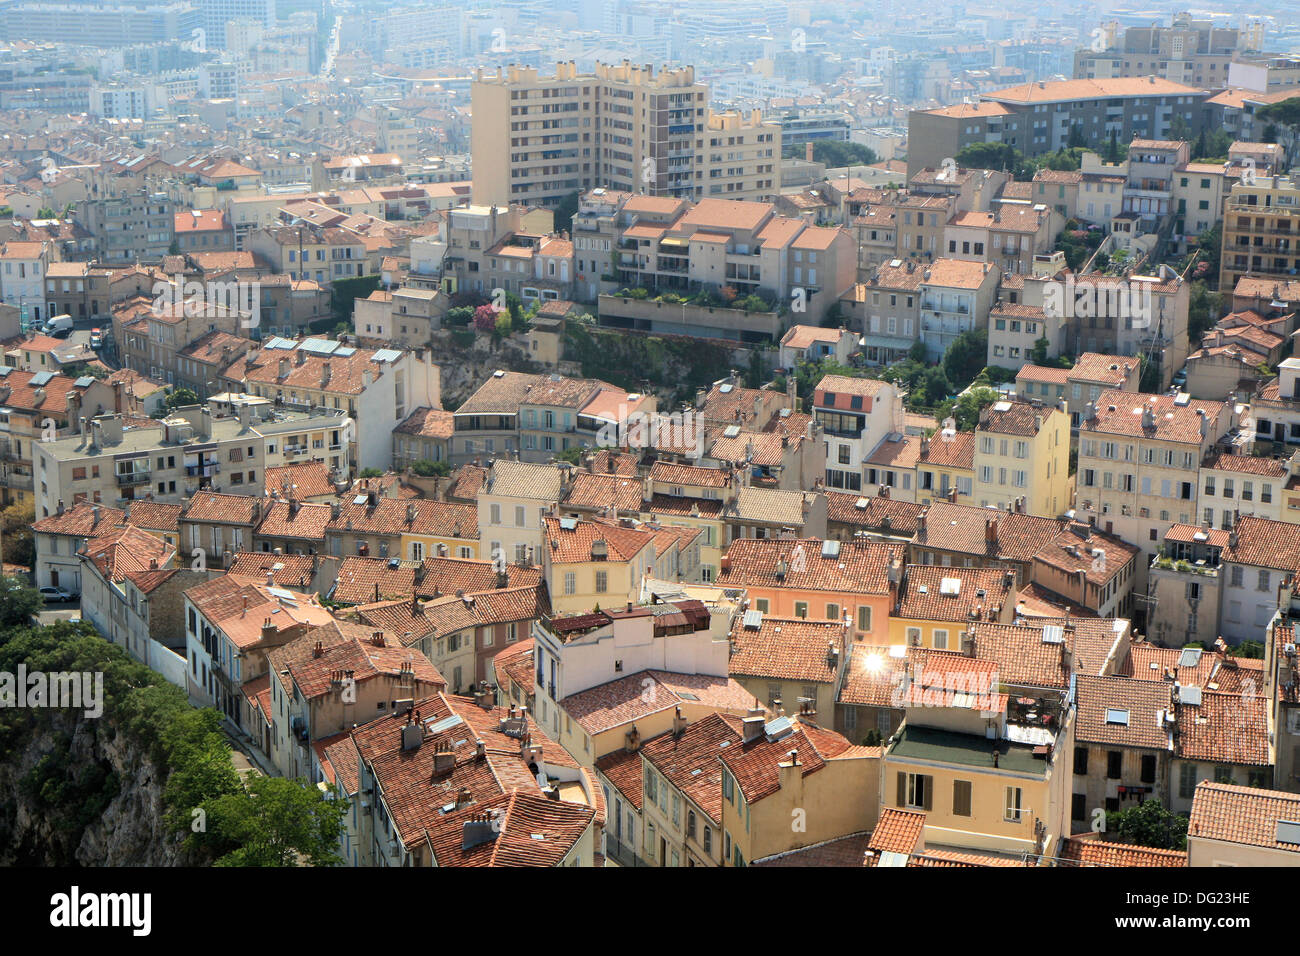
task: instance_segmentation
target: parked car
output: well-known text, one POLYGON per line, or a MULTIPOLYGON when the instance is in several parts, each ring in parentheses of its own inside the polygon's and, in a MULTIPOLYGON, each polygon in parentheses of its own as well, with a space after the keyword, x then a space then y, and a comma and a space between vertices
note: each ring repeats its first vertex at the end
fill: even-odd
POLYGON ((102 333, 100 328, 93 328, 90 333, 89 346, 92 350, 98 350, 102 348, 103 344, 103 340, 102 333))
POLYGON ((66 603, 73 600, 75 597, 62 587, 46 586, 39 588, 39 592, 46 602, 66 603))

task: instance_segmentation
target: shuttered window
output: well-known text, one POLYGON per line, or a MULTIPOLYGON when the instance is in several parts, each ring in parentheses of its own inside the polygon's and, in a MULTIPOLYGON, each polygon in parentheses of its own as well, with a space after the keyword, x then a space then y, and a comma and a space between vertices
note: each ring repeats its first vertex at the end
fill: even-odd
POLYGON ((960 816, 971 816, 971 803, 972 785, 970 781, 962 780, 954 780, 953 797, 953 814, 960 816))

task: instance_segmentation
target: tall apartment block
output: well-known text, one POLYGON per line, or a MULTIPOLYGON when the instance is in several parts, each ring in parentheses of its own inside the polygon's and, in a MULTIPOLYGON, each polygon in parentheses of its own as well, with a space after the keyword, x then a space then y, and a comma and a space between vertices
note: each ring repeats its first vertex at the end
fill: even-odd
POLYGON ((489 74, 479 71, 472 86, 473 201, 480 205, 553 205, 574 192, 600 187, 650 195, 689 199, 716 198, 768 201, 779 192, 781 124, 763 119, 759 111, 714 113, 708 106, 708 86, 696 82, 693 67, 656 71, 624 61, 619 65, 597 64, 593 74, 579 74, 573 62, 557 64, 554 76, 541 78, 535 68, 514 66, 489 74))
POLYGON ((1223 220, 1220 289, 1231 290, 1242 276, 1275 277, 1284 282, 1294 280, 1300 270, 1300 183, 1288 176, 1259 175, 1248 181, 1234 184, 1227 198, 1223 220))
POLYGON ((1087 48, 1075 51, 1074 77, 1080 79, 1155 76, 1177 83, 1203 88, 1216 89, 1229 85, 1229 65, 1250 51, 1260 51, 1263 39, 1263 24, 1257 21, 1242 29, 1224 26, 1207 19, 1194 19, 1188 12, 1173 16, 1170 26, 1132 26, 1120 33, 1118 22, 1104 24, 1097 38, 1105 45, 1103 50, 1087 48))
POLYGON ((1093 148, 1103 147, 1113 132, 1120 143, 1130 143, 1133 139, 1170 140, 1178 120, 1189 130, 1198 130, 1209 119, 1205 104, 1210 92, 1153 76, 1137 78, 1080 79, 1031 83, 981 94, 978 102, 910 112, 908 118, 908 178, 927 167, 942 168, 944 158, 954 158, 962 148, 973 143, 1003 143, 1030 157, 1063 149, 1075 131, 1093 148))

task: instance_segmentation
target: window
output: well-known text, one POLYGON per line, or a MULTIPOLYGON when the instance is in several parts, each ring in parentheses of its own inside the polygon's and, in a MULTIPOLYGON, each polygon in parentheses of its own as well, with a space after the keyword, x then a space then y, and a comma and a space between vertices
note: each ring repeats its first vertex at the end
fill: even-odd
POLYGON ((870 631, 872 623, 872 608, 868 606, 860 606, 858 609, 858 629, 862 631, 870 631))
POLYGON ((1150 784, 1155 782, 1156 776, 1156 757, 1153 755, 1143 755, 1141 758, 1141 765, 1140 778, 1142 783, 1150 784))
POLYGON ((597 593, 606 593, 608 586, 608 572, 604 571, 597 571, 595 574, 595 589, 597 593))
POLYGON ((1231 766, 1216 765, 1214 769, 1214 783, 1229 784, 1233 783, 1233 774, 1231 766))
POLYGON ((1119 779, 1121 775, 1122 759, 1122 753, 1118 751, 1107 751, 1107 779, 1119 779))
POLYGON ((756 610, 763 614, 767 614, 769 610, 769 599, 760 598, 755 600, 756 610))
POLYGON ((799 618, 807 618, 808 614, 808 606, 807 602, 797 601, 794 606, 795 608, 795 616, 799 618))
POLYGON ((840 618, 839 604, 829 603, 826 606, 826 619, 830 621, 838 621, 840 618))
POLYGON ((959 816, 971 816, 971 782, 966 780, 954 780, 953 801, 953 814, 959 816))
POLYGON ((576 572, 565 572, 564 579, 564 595, 572 595, 576 593, 576 572))
POLYGON ((1086 775, 1088 763, 1088 747, 1076 747, 1074 754, 1074 765, 1073 772, 1078 775, 1086 775))
POLYGON ((703 829, 703 847, 706 854, 711 854, 712 850, 712 832, 710 827, 706 825, 703 829))
POLYGON ((898 776, 899 792, 899 801, 900 805, 911 808, 928 810, 932 809, 932 777, 926 775, 900 772, 898 776))
POLYGON ((1022 788, 1016 787, 1006 787, 1006 809, 1004 819, 1011 822, 1020 822, 1022 818, 1022 788))
POLYGON ((922 632, 920 627, 907 627, 906 632, 907 643, 912 646, 920 646, 922 632))
POLYGON ((1197 769, 1195 764, 1186 763, 1180 766, 1179 775, 1179 798, 1190 799, 1194 796, 1197 781, 1197 769))
POLYGON ((945 629, 935 629, 933 635, 932 648, 938 650, 948 650, 948 631, 945 629))

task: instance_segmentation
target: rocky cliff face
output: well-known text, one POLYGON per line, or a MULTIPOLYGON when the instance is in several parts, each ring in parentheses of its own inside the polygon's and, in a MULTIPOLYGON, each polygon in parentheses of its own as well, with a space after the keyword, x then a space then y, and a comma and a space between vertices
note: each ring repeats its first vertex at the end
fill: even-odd
POLYGON ((79 713, 44 711, 21 715, 35 724, 22 749, 7 755, 0 765, 0 865, 172 866, 189 864, 179 839, 164 832, 162 790, 164 781, 146 750, 115 730, 111 718, 87 719, 79 713))

